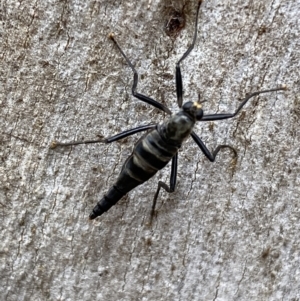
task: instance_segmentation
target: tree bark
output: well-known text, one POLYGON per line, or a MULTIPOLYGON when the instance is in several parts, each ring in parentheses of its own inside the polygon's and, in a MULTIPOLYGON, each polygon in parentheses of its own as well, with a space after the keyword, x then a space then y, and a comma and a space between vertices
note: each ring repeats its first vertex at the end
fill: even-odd
POLYGON ((299 266, 300 198, 299 64, 300 60, 300 1, 240 1, 203 1, 200 11, 196 47, 182 63, 184 101, 207 99, 203 106, 205 113, 233 112, 247 93, 286 84, 289 90, 264 94, 251 100, 236 118, 225 121, 198 123, 195 130, 211 151, 219 144, 230 144, 239 154, 235 161, 231 150, 221 150, 215 163, 210 163, 190 138, 179 153, 178 179, 176 192, 169 194, 163 191, 159 195, 156 216, 150 226, 149 222, 152 200, 159 180, 169 182, 170 165, 144 184, 132 191, 107 213, 93 221, 87 219, 95 204, 113 184, 123 163, 130 154, 139 134, 112 144, 97 144, 49 149, 52 140, 68 141, 109 136, 140 125, 162 122, 168 116, 131 96, 133 73, 107 35, 111 32, 139 72, 138 91, 155 99, 176 112, 175 65, 192 41, 197 1, 146 0, 132 1, 109 0, 65 1, 4 1, 1 6, 1 34, 0 165, 1 251, 0 290, 3 300, 183 300, 300 300, 299 266), (174 33, 167 25, 172 21, 174 33))

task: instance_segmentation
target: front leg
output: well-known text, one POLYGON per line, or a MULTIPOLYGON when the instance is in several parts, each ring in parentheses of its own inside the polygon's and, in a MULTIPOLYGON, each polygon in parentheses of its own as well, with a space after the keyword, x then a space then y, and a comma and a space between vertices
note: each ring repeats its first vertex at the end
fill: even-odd
POLYGON ((189 54, 193 49, 194 48, 197 36, 198 17, 201 3, 202 3, 202 0, 199 0, 198 5, 194 30, 194 34, 192 43, 187 50, 179 60, 176 64, 176 77, 175 75, 176 83, 176 87, 177 101, 179 108, 181 108, 183 103, 183 88, 181 71, 180 64, 189 54))
POLYGON ((204 115, 200 121, 212 121, 228 119, 235 117, 249 100, 253 97, 263 93, 275 92, 276 91, 285 90, 288 88, 284 85, 281 85, 283 86, 277 88, 266 90, 265 90, 254 92, 246 96, 241 103, 234 113, 230 113, 212 114, 204 115))

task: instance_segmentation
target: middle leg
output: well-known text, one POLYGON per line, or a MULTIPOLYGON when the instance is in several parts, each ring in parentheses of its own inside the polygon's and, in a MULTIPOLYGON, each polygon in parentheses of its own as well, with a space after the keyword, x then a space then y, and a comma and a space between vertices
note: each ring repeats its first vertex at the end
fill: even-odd
POLYGON ((82 144, 101 143, 110 143, 124 138, 130 136, 139 132, 145 131, 150 129, 154 129, 157 125, 155 124, 149 124, 151 125, 140 126, 120 133, 110 137, 97 139, 96 140, 92 140, 76 141, 64 143, 57 141, 53 141, 50 146, 51 150, 59 146, 69 146, 82 144))
POLYGON ((144 95, 137 92, 136 91, 137 86, 138 82, 138 74, 136 70, 133 65, 122 50, 116 41, 113 34, 111 33, 110 32, 109 37, 114 43, 122 55, 125 59, 127 63, 132 70, 134 74, 134 77, 132 89, 132 95, 140 100, 153 106, 161 110, 170 115, 172 113, 171 112, 167 107, 155 100, 149 97, 144 95))

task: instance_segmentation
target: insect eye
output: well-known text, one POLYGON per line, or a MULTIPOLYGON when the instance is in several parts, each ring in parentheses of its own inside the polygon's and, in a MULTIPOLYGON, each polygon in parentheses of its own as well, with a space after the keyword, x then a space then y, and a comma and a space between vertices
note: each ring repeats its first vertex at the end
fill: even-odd
POLYGON ((189 101, 190 102, 186 102, 182 107, 183 110, 186 111, 190 111, 191 107, 193 106, 193 102, 189 101))
POLYGON ((195 116, 197 121, 201 120, 203 116, 203 110, 201 109, 199 110, 197 110, 196 115, 197 116, 195 116))

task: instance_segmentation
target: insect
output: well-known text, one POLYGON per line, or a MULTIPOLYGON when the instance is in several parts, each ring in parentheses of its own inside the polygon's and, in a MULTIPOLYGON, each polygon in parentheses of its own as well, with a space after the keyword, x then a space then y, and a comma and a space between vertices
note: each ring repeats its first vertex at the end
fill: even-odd
POLYGON ((164 105, 149 97, 137 92, 138 74, 136 70, 116 41, 112 33, 109 36, 133 72, 134 76, 133 78, 132 95, 136 98, 166 113, 171 116, 167 120, 159 124, 153 124, 143 125, 120 133, 110 137, 96 140, 78 141, 64 143, 53 141, 50 147, 65 146, 102 142, 103 143, 111 143, 140 132, 148 131, 135 145, 132 153, 125 162, 115 183, 93 209, 89 216, 90 219, 94 219, 110 209, 114 205, 126 194, 130 191, 148 180, 155 175, 157 171, 165 167, 172 160, 171 168, 170 184, 159 181, 152 205, 151 216, 153 216, 159 192, 161 188, 170 193, 175 191, 177 174, 177 169, 178 151, 185 140, 191 136, 205 156, 212 162, 214 162, 219 151, 224 148, 230 148, 236 156, 236 152, 230 145, 220 145, 211 153, 202 141, 192 129, 197 121, 213 121, 233 118, 237 115, 249 100, 253 97, 263 93, 285 90, 286 86, 255 92, 248 95, 244 98, 234 113, 209 114, 205 115, 202 108, 203 101, 198 100, 194 102, 190 101, 183 104, 183 91, 182 78, 180 64, 187 57, 194 47, 197 36, 197 32, 198 18, 201 2, 199 0, 196 14, 196 18, 193 39, 192 43, 176 64, 176 86, 177 102, 180 109, 175 115, 164 105))

